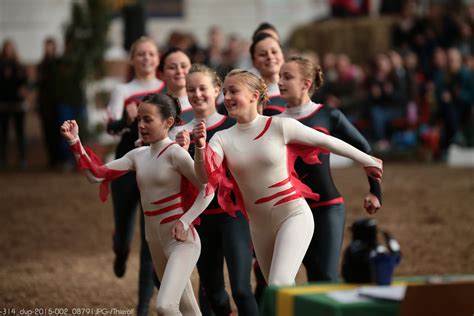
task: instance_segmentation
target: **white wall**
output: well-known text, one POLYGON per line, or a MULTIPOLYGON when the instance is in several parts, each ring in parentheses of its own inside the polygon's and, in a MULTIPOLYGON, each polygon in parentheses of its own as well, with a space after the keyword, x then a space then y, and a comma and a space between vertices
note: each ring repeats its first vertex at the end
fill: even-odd
POLYGON ((0 42, 3 42, 5 38, 10 38, 15 42, 21 61, 29 63, 36 63, 42 57, 43 41, 47 36, 51 36, 55 37, 62 48, 62 27, 69 18, 70 4, 72 0, 0 0, 0 42))
POLYGON ((316 19, 329 14, 328 0, 208 0, 185 0, 185 13, 183 19, 171 19, 167 18, 150 20, 148 24, 147 32, 161 44, 165 42, 171 29, 179 29, 193 32, 201 45, 207 44, 207 33, 210 26, 217 25, 227 34, 235 33, 249 40, 255 28, 262 22, 266 21, 275 25, 279 31, 283 40, 287 38, 293 27, 316 19))
MULTIPOLYGON (((185 13, 183 18, 158 18, 147 20, 147 32, 161 45, 165 43, 171 30, 176 29, 193 32, 201 45, 207 45, 207 33, 210 25, 218 25, 226 34, 235 33, 249 40, 254 29, 263 21, 267 21, 275 25, 284 40, 290 34, 293 27, 326 15, 329 11, 326 0, 185 0, 185 13)), ((63 27, 69 18, 71 0, 0 0, 0 42, 9 37, 15 41, 22 61, 32 63, 36 63, 42 57, 42 44, 45 37, 50 36, 56 37, 61 47, 63 27)), ((115 49, 111 49, 108 56, 116 58, 122 56, 120 51, 123 43, 123 23, 121 19, 116 19, 112 22, 109 32, 109 38, 115 49)))

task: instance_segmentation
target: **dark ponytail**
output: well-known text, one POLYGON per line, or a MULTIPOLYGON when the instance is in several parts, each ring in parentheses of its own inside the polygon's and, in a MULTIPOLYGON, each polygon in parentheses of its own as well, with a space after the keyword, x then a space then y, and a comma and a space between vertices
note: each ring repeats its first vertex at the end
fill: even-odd
POLYGON ((142 103, 146 103, 151 104, 157 106, 164 120, 170 117, 174 117, 174 124, 169 128, 171 128, 175 125, 179 124, 181 121, 181 106, 179 100, 167 94, 154 93, 150 93, 143 98, 142 103))

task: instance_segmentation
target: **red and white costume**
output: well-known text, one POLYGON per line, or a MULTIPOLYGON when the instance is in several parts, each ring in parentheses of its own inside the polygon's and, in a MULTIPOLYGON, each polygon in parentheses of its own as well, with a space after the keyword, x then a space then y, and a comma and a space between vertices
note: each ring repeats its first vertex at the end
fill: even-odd
MULTIPOLYGON (((86 177, 92 182, 109 181, 129 171, 135 171, 145 217, 146 237, 152 257, 155 269, 161 281, 161 285, 158 295, 157 302, 158 314, 166 315, 201 315, 198 305, 195 299, 190 280, 191 274, 199 257, 201 244, 199 237, 190 223, 191 229, 185 242, 176 241, 171 234, 171 229, 187 208, 194 213, 199 213, 204 210, 212 199, 212 195, 205 196, 204 186, 199 183, 195 175, 193 161, 188 152, 167 137, 159 142, 132 150, 124 156, 99 167, 76 139, 71 145, 80 169, 85 170, 86 177)), ((103 185, 102 191, 106 189, 103 185)))
MULTIPOLYGON (((237 201, 248 214, 252 239, 257 259, 268 283, 272 285, 289 285, 294 284, 295 277, 313 235, 314 225, 311 210, 303 197, 319 198, 293 176, 292 168, 296 151, 303 152, 303 146, 317 154, 323 148, 340 155, 348 157, 365 166, 373 166, 381 168, 380 164, 372 157, 340 140, 305 126, 296 120, 276 117, 257 116, 252 122, 245 124, 237 124, 229 129, 217 132, 212 138, 207 146, 205 159, 207 175, 200 174, 199 161, 195 160, 197 175, 204 183, 208 178, 208 185, 218 182, 222 186, 222 172, 216 172, 222 165, 223 160, 233 179, 237 201)), ((189 225, 199 214, 197 209, 186 213, 180 220, 189 225)), ((219 189, 219 195, 225 190, 219 189)))

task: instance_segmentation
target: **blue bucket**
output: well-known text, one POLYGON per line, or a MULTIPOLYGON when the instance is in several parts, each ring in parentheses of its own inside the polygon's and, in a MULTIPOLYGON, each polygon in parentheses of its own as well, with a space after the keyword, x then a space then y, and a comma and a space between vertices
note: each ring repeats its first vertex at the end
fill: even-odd
POLYGON ((371 258, 372 268, 374 278, 376 285, 391 285, 392 278, 395 267, 399 262, 400 256, 387 253, 378 253, 375 257, 371 258))

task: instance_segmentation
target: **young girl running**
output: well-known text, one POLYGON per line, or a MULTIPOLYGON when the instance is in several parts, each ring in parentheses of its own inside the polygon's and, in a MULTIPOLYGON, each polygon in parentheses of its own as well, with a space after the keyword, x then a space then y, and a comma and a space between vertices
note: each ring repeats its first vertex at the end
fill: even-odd
MULTIPOLYGON (((227 265, 233 297, 240 315, 258 315, 258 309, 256 301, 252 293, 250 282, 250 274, 252 262, 252 253, 250 235, 248 222, 241 211, 237 211, 231 216, 219 206, 216 197, 200 217, 202 223, 196 227, 200 235, 202 247, 200 256, 197 266, 199 272, 201 287, 213 310, 215 315, 231 315, 231 309, 228 295, 225 289, 224 278, 224 257, 227 265)), ((203 65, 193 64, 186 79, 186 90, 194 112, 194 120, 183 126, 175 127, 173 131, 178 132, 177 139, 178 143, 184 143, 189 144, 189 136, 196 124, 202 120, 206 122, 207 139, 211 138, 215 133, 235 125, 235 120, 226 116, 220 115, 216 110, 216 100, 221 90, 222 84, 216 72, 203 65)), ((193 156, 195 151, 194 144, 190 143, 189 151, 193 156)))
MULTIPOLYGON (((291 169, 294 163, 294 155, 296 151, 302 152, 306 149, 310 149, 317 153, 323 148, 352 159, 363 165, 366 173, 380 181, 382 173, 381 161, 362 152, 340 140, 305 126, 294 119, 260 116, 257 111, 257 104, 265 102, 267 89, 264 81, 246 70, 234 70, 227 75, 224 84, 225 105, 230 115, 237 120, 237 124, 230 128, 216 133, 207 146, 205 140, 207 135, 204 121, 194 128, 194 139, 196 148, 195 159, 196 174, 202 183, 208 183, 209 190, 220 185, 219 195, 220 201, 228 209, 228 204, 224 203, 229 192, 222 189, 228 186, 224 178, 226 170, 229 172, 237 202, 244 214, 248 214, 252 239, 257 259, 267 282, 272 285, 289 285, 294 284, 295 277, 311 240, 314 229, 314 223, 310 208, 303 197, 311 197, 317 200, 317 195, 313 193, 293 176, 291 169)), ((198 216, 199 212, 187 212, 175 226, 177 232, 185 231, 193 220, 198 216)))
MULTIPOLYGON (((329 154, 319 154, 320 164, 309 164, 300 159, 296 161, 295 169, 302 179, 303 183, 310 187, 312 191, 320 195, 320 200, 316 202, 308 201, 312 211, 315 224, 315 232, 303 262, 307 271, 308 281, 338 281, 338 267, 340 252, 343 240, 345 220, 345 211, 344 200, 334 184, 331 174, 329 154)), ((323 75, 320 67, 301 57, 293 57, 281 67, 279 85, 281 96, 289 102, 285 105, 286 111, 278 116, 297 119, 306 126, 336 137, 350 144, 364 152, 370 154, 371 148, 366 140, 339 110, 313 103, 310 98, 314 91, 322 85, 323 75)), ((381 191, 380 184, 372 178, 368 177, 370 189, 364 200, 364 206, 369 214, 375 214, 381 205, 381 191)))
POLYGON ((182 122, 187 123, 193 119, 193 113, 191 105, 189 102, 186 91, 186 76, 191 66, 191 62, 189 57, 186 52, 178 48, 170 48, 161 58, 161 62, 159 66, 159 69, 162 74, 166 87, 162 93, 166 93, 178 99, 182 108, 181 116, 182 122))
MULTIPOLYGON (((122 157, 101 166, 95 163, 93 156, 82 147, 78 135, 78 128, 75 121, 65 121, 61 128, 62 135, 69 143, 78 163, 79 168, 83 170, 90 181, 109 181, 131 171, 135 172, 141 195, 141 202, 145 219, 146 236, 155 268, 161 282, 157 300, 157 310, 159 315, 201 315, 191 287, 190 277, 200 253, 200 240, 198 234, 191 227, 192 233, 172 230, 177 220, 183 215, 183 210, 200 213, 209 203, 214 196, 205 196, 204 186, 199 183, 194 172, 192 159, 187 151, 168 138, 168 131, 174 124, 179 122, 180 107, 175 100, 165 94, 149 94, 143 100, 138 109, 138 117, 140 134, 144 141, 151 145, 137 148, 129 152, 122 157), (174 238, 184 241, 177 243, 174 238)), ((101 186, 101 197, 105 198, 103 190, 107 186, 101 186)))
MULTIPOLYGON (((110 101, 107 110, 109 118, 107 129, 109 133, 122 136, 116 150, 116 159, 120 158, 135 148, 135 143, 138 138, 137 107, 144 96, 152 92, 159 93, 164 89, 165 84, 160 80, 156 78, 156 71, 159 64, 158 48, 152 39, 145 37, 140 37, 132 46, 130 52, 130 64, 134 67, 135 78, 130 82, 118 85, 112 92, 110 101)), ((134 173, 129 173, 111 183, 112 198, 115 226, 113 238, 113 247, 116 257, 114 263, 114 271, 117 277, 123 277, 126 271, 126 264, 134 231, 136 210, 140 200, 140 195, 134 173)), ((140 231, 141 241, 138 303, 137 310, 137 315, 147 315, 149 303, 154 290, 153 279, 153 267, 145 238, 143 215, 140 211, 140 231)))

